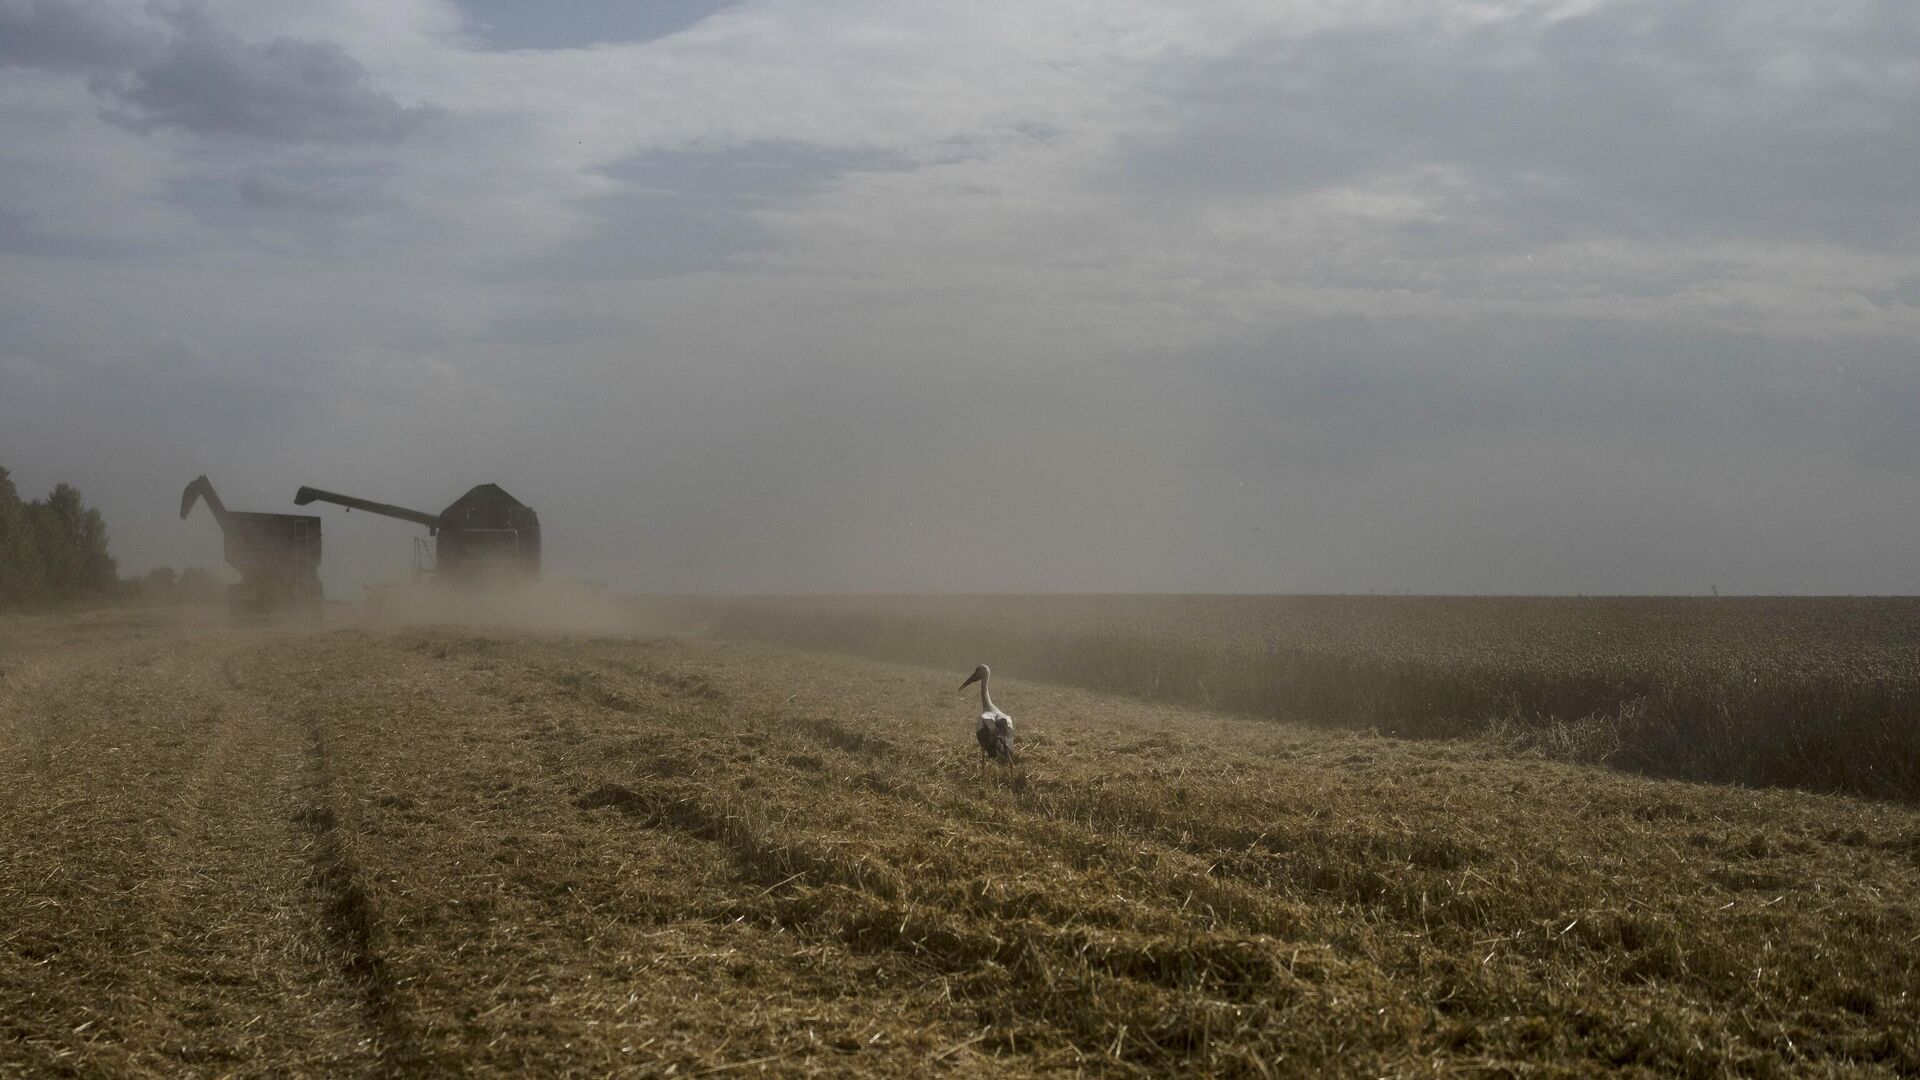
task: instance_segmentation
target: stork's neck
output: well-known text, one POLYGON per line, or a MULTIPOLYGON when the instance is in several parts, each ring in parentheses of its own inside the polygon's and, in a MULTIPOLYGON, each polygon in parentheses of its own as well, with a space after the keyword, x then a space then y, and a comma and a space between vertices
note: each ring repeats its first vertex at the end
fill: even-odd
POLYGON ((989 695, 989 685, 990 677, 983 677, 980 682, 980 689, 983 713, 995 711, 995 707, 992 702, 989 695))

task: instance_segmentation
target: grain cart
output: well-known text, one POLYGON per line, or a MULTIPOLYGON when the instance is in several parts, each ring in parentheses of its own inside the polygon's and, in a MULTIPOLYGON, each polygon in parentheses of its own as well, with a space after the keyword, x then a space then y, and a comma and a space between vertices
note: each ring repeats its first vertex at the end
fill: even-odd
POLYGON ((322 590, 317 571, 321 558, 321 518, 314 516, 228 511, 205 474, 185 486, 179 514, 185 520, 197 500, 203 499, 223 531, 225 561, 241 574, 241 582, 228 588, 230 612, 238 616, 259 615, 277 612, 296 612, 318 619, 322 609, 322 590))
POLYGON ((304 486, 299 488, 293 501, 303 506, 319 500, 424 525, 435 538, 432 574, 439 581, 467 586, 521 583, 537 579, 540 569, 540 526, 537 514, 496 485, 484 484, 474 487, 437 515, 304 486))

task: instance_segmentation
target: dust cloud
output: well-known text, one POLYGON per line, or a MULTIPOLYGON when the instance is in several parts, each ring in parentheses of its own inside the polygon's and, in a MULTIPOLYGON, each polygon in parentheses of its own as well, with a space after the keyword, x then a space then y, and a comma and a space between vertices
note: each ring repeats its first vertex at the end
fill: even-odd
POLYGON ((549 633, 587 635, 620 635, 655 632, 634 606, 605 595, 598 587, 583 583, 559 582, 532 582, 485 589, 460 589, 423 582, 409 584, 368 587, 358 613, 367 624, 383 626, 448 624, 549 633))

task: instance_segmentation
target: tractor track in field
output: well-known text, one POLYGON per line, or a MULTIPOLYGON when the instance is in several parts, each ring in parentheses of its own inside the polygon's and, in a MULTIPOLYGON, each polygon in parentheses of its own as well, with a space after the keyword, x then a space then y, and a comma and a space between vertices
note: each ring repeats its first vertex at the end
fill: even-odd
POLYGON ((302 718, 307 774, 303 792, 307 805, 292 817, 308 837, 309 880, 317 915, 335 972, 357 998, 359 1015, 372 1037, 376 1055, 368 1075, 384 1079, 434 1074, 434 1063, 420 1045, 411 1022, 396 993, 395 978, 380 950, 382 930, 378 908, 367 889, 364 870, 357 862, 342 818, 348 813, 338 797, 324 723, 311 712, 302 718))
MULTIPOLYGON (((389 1008, 391 993, 369 943, 376 933, 355 872, 331 826, 330 791, 318 721, 293 719, 280 684, 285 645, 241 638, 160 650, 142 642, 68 654, 39 684, 12 688, 30 697, 30 762, 65 781, 45 786, 46 801, 7 808, 18 825, 10 871, 40 866, 43 890, 70 879, 74 887, 27 903, 72 916, 45 924, 35 953, 47 961, 16 984, 31 997, 71 1000, 90 1016, 68 1031, 23 1031, 22 1043, 42 1048, 30 1075, 88 1060, 112 1071, 184 1076, 311 1072, 377 1077, 418 1075, 403 1021, 389 1008)), ((0 1053, 0 1077, 15 1071, 0 1053)))
POLYGON ((352 851, 352 809, 342 797, 329 754, 324 704, 298 692, 306 677, 287 670, 299 651, 283 639, 262 647, 225 653, 216 665, 228 716, 214 744, 219 753, 204 755, 195 777, 222 789, 225 823, 210 820, 202 830, 201 851, 184 853, 181 862, 197 862, 237 837, 255 836, 260 841, 230 857, 276 867, 282 903, 300 905, 301 911, 285 913, 284 925, 304 939, 290 948, 307 961, 313 994, 329 998, 334 1037, 352 1050, 331 1063, 353 1074, 378 1080, 425 1075, 433 1071, 395 994, 394 979, 380 952, 380 916, 352 851))

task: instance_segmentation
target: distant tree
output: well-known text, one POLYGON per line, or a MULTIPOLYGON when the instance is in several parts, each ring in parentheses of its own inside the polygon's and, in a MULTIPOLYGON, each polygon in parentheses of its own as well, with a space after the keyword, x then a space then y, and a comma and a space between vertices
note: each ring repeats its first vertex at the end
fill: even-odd
POLYGON ((178 575, 171 567, 161 566, 152 569, 132 584, 132 593, 138 603, 149 605, 171 604, 176 602, 178 590, 178 575))
POLYGON ((181 603, 209 603, 219 601, 225 596, 226 588, 217 576, 205 569, 197 566, 188 568, 180 575, 177 590, 181 603))
POLYGON ((203 568, 191 567, 178 573, 170 567, 163 566, 152 569, 138 579, 126 583, 129 600, 144 605, 202 604, 219 602, 225 596, 225 587, 217 577, 203 568))
POLYGON ((98 510, 86 507, 78 489, 60 482, 48 497, 28 504, 28 511, 38 533, 46 574, 58 596, 66 598, 105 593, 118 584, 117 565, 107 552, 107 528, 98 510))
POLYGON ((0 467, 0 607, 24 606, 39 599, 46 583, 38 545, 28 514, 7 471, 0 467))
POLYGON ((21 607, 84 597, 106 598, 120 590, 116 564, 108 552, 108 531, 99 511, 86 506, 78 490, 61 482, 47 498, 23 504, 8 473, 0 467, 0 607, 21 607))

